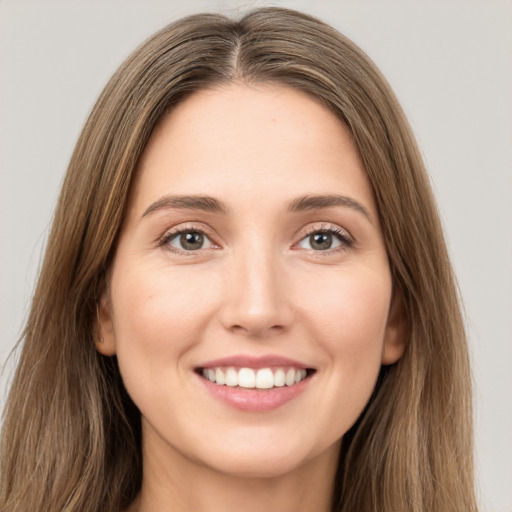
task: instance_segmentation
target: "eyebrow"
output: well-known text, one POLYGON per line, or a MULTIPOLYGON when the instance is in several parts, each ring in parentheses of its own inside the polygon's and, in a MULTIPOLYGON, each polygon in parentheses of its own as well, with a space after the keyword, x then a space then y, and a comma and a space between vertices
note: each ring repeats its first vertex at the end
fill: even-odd
MULTIPOLYGON (((220 201, 210 196, 188 195, 167 195, 162 197, 150 205, 143 213, 141 218, 161 210, 170 209, 181 209, 198 210, 227 215, 229 211, 226 205, 220 201)), ((350 208, 363 215, 372 222, 371 216, 366 208, 360 203, 354 199, 343 195, 306 195, 293 200, 289 205, 287 210, 293 213, 297 212, 341 206, 350 208)))
POLYGON ((353 198, 341 195, 317 195, 313 196, 303 196, 292 201, 289 206, 289 211, 294 212, 304 211, 316 209, 320 209, 338 206, 348 207, 359 213, 363 214, 371 223, 372 221, 371 216, 367 209, 360 203, 353 198))
POLYGON ((144 217, 157 211, 165 209, 179 209, 200 210, 208 212, 225 214, 229 213, 227 207, 217 199, 207 196, 203 196, 187 195, 183 196, 171 195, 166 195, 151 204, 144 212, 141 217, 144 217))

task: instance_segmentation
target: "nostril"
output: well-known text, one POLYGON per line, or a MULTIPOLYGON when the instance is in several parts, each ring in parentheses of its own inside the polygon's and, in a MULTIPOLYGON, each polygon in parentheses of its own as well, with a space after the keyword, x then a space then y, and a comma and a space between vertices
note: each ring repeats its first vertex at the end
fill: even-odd
POLYGON ((244 334, 251 337, 264 337, 267 335, 277 334, 285 330, 285 327, 281 325, 269 325, 263 322, 251 321, 253 322, 247 322, 243 325, 239 324, 232 325, 230 328, 231 331, 235 333, 244 334))

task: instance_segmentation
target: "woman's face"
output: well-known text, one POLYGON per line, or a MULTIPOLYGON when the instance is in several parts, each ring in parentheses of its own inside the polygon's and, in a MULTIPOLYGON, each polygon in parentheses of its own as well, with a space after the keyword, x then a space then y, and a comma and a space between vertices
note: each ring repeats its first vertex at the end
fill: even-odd
POLYGON ((229 474, 259 476, 279 475, 316 462, 335 466, 342 436, 358 418, 373 391, 381 365, 396 362, 403 350, 398 307, 392 305, 392 287, 389 266, 372 191, 354 141, 334 115, 309 96, 286 87, 235 84, 196 93, 175 108, 156 128, 143 154, 100 313, 103 342, 98 348, 103 354, 116 354, 126 389, 142 413, 144 459, 186 461, 229 474))

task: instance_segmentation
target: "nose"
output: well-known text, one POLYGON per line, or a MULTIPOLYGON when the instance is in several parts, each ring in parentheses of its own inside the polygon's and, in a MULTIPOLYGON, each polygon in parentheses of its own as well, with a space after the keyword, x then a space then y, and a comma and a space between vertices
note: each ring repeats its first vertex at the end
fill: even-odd
POLYGON ((225 281, 225 297, 220 312, 221 321, 224 327, 232 332, 252 337, 264 338, 276 335, 289 329, 293 322, 292 291, 288 285, 289 280, 278 257, 271 254, 270 250, 247 251, 232 260, 225 281))

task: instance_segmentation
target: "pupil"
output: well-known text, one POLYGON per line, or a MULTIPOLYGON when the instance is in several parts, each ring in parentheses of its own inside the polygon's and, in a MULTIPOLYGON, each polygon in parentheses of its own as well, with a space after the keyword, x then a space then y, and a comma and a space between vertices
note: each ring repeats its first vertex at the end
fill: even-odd
POLYGON ((322 250, 326 250, 330 248, 332 244, 332 235, 328 233, 317 233, 310 236, 310 244, 313 249, 322 250))
POLYGON ((180 240, 181 244, 184 249, 192 250, 196 250, 201 248, 203 244, 203 234, 196 232, 189 232, 181 235, 180 240))

